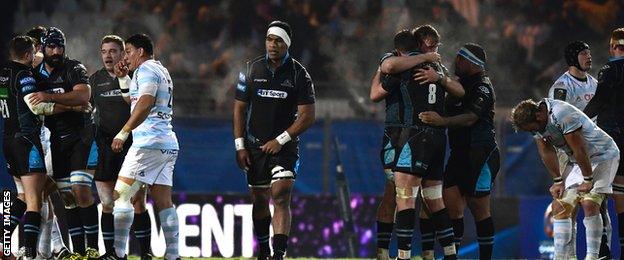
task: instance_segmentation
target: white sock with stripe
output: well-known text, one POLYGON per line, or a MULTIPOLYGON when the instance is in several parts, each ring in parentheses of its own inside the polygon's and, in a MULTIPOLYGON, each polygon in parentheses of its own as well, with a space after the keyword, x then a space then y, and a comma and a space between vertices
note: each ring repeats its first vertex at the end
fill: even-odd
POLYGON ((126 254, 127 244, 131 226, 133 222, 134 216, 134 210, 131 204, 125 203, 118 203, 116 200, 113 212, 114 218, 114 244, 115 252, 118 257, 124 257, 126 254))
POLYGON ((160 211, 159 213, 159 217, 162 229, 164 233, 166 245, 166 250, 165 254, 167 260, 176 260, 179 256, 178 250, 179 234, 179 223, 177 213, 174 206, 160 211))
POLYGON ((586 231, 587 255, 587 257, 593 257, 597 258, 599 253, 603 227, 602 217, 598 214, 596 215, 584 218, 583 223, 585 225, 586 231))
POLYGON ((572 220, 568 218, 569 219, 555 219, 553 224, 554 238, 555 255, 555 259, 563 259, 567 258, 568 248, 572 239, 572 220))

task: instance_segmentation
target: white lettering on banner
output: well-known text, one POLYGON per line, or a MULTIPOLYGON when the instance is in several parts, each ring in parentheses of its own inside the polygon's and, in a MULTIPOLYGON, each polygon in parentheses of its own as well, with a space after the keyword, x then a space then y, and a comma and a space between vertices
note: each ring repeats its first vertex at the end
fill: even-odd
MULTIPOLYGON (((241 256, 248 258, 253 256, 253 244, 254 238, 253 233, 252 204, 223 204, 223 212, 220 216, 212 204, 185 203, 176 206, 179 223, 179 253, 182 258, 189 257, 210 257, 216 254, 228 258, 234 256, 236 246, 235 241, 235 217, 241 217, 241 227, 240 240, 241 256), (201 241, 200 246, 188 246, 186 240, 190 237, 197 237, 201 236, 201 241), (200 217, 202 223, 187 223, 187 218, 195 216, 200 217), (218 252, 213 252, 212 245, 213 241, 217 244, 218 252)), ((157 216, 152 205, 148 203, 146 207, 151 219, 151 243, 154 256, 163 257, 165 252, 166 247, 164 235, 161 229, 157 229, 155 220, 157 216)), ((99 246, 101 255, 105 254, 105 249, 102 237, 100 232, 99 237, 99 246)), ((18 243, 11 243, 11 251, 15 254, 18 250, 18 243)), ((12 241, 19 241, 18 232, 13 232, 12 241)), ((98 205, 99 216, 98 219, 101 219, 101 205, 98 205)), ((270 210, 272 215, 274 210, 272 204, 270 210)))

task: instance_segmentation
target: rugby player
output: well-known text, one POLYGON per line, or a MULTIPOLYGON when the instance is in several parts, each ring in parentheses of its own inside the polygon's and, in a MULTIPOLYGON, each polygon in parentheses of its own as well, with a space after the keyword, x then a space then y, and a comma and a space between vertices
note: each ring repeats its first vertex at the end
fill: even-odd
MULTIPOLYGON (((592 61, 591 50, 587 43, 580 41, 573 41, 566 46, 564 50, 564 57, 569 69, 558 78, 549 90, 548 97, 554 99, 565 101, 582 111, 595 93, 597 84, 597 80, 587 72, 591 69, 592 61)), ((570 243, 564 243, 564 248, 555 248, 556 252, 564 250, 567 252, 558 252, 555 254, 574 256, 576 253, 576 225, 575 218, 571 217, 572 223, 567 223, 568 218, 561 220, 555 220, 553 224, 555 226, 553 232, 562 232, 572 234, 570 243)), ((612 231, 610 218, 606 210, 606 205, 608 200, 604 200, 601 206, 601 215, 603 219, 604 233, 601 240, 600 255, 602 257, 610 256, 610 244, 612 231)), ((564 169, 569 160, 565 152, 558 151, 560 169, 564 169)), ((572 184, 574 183, 566 183, 566 189, 572 184)))
MULTIPOLYGON (((553 178, 554 182, 550 189, 551 194, 558 202, 553 204, 553 211, 556 221, 569 218, 573 215, 574 205, 580 202, 585 214, 583 222, 586 229, 587 253, 584 259, 598 259, 603 226, 602 219, 599 213, 601 205, 607 194, 612 193, 612 185, 619 163, 619 150, 613 139, 580 110, 566 102, 547 98, 537 103, 531 100, 521 101, 512 111, 512 120, 516 129, 533 133, 542 160, 549 173, 553 178), (571 161, 564 170, 560 172, 556 149, 565 151, 571 161), (575 183, 569 189, 565 189, 566 183, 575 183)), ((555 247, 563 248, 562 243, 568 243, 572 235, 568 232, 555 232, 555 247)), ((560 250, 556 252, 555 259, 568 259, 576 255, 560 255, 560 250)), ((571 220, 565 221, 571 225, 571 220)))
POLYGON ((291 45, 292 31, 287 23, 280 21, 274 21, 269 24, 265 40, 266 53, 246 63, 244 70, 240 73, 234 103, 233 126, 237 163, 246 173, 253 204, 253 218, 255 234, 259 244, 258 259, 268 259, 272 256, 269 247, 269 225, 273 223, 273 259, 283 259, 286 252, 291 223, 290 198, 299 163, 299 137, 315 120, 315 99, 314 88, 311 77, 303 66, 289 55, 288 49, 291 45), (269 199, 273 199, 275 210, 272 220, 269 209, 269 199))
POLYGON ((499 153, 495 139, 494 124, 493 120, 495 99, 494 90, 485 70, 486 56, 485 52, 481 46, 471 43, 466 43, 459 51, 455 60, 455 73, 459 78, 459 82, 465 90, 465 95, 461 98, 447 96, 446 111, 447 115, 443 118, 437 111, 429 111, 421 113, 419 117, 423 122, 442 127, 448 127, 449 144, 451 149, 444 176, 444 190, 443 197, 453 223, 456 244, 460 243, 464 233, 463 222, 463 214, 466 202, 475 219, 479 246, 479 253, 480 259, 491 259, 494 237, 494 226, 490 211, 490 193, 494 179, 499 169, 499 153))
MULTIPOLYGON (((97 213, 97 209, 91 189, 93 179, 92 174, 87 170, 95 168, 96 153, 94 141, 94 128, 91 114, 71 111, 53 115, 46 115, 44 123, 51 133, 50 140, 50 145, 52 156, 53 175, 65 204, 68 229, 72 239, 73 251, 89 258, 96 258, 99 254, 97 250, 99 228, 97 213), (85 247, 85 236, 88 244, 88 251, 85 247)), ((37 84, 47 91, 34 93, 29 100, 34 105, 46 102, 51 102, 68 106, 89 106, 90 90, 86 68, 79 61, 68 58, 65 53, 65 36, 60 29, 51 26, 43 39, 44 61, 34 71, 37 84)))
MULTIPOLYGON (((91 87, 92 101, 94 105, 94 119, 96 128, 95 137, 98 149, 98 162, 94 177, 100 200, 102 204, 101 226, 106 252, 113 252, 114 234, 113 211, 113 190, 125 156, 132 143, 132 139, 130 135, 125 143, 121 152, 117 153, 111 150, 111 144, 115 135, 120 131, 130 116, 130 107, 124 98, 129 96, 128 89, 121 89, 114 68, 122 59, 124 55, 124 44, 123 39, 115 35, 109 35, 102 37, 100 51, 103 67, 90 76, 89 81, 91 87)), ((137 193, 133 201, 135 213, 132 228, 134 234, 140 245, 142 259, 151 259, 151 221, 145 205, 146 193, 142 187, 137 193)))
MULTIPOLYGON (((624 28, 619 28, 612 31, 609 46, 609 52, 611 56, 608 61, 600 70, 598 74, 598 82, 595 95, 586 106, 584 111, 590 118, 597 117, 597 125, 613 138, 619 149, 624 148, 624 108, 622 105, 624 101, 624 28)), ((618 217, 618 231, 620 242, 620 252, 624 252, 624 219, 624 168, 621 161, 613 185, 613 196, 618 217)))
POLYGON ((134 219, 134 210, 131 199, 144 184, 148 186, 156 208, 164 234, 166 245, 165 256, 166 260, 179 259, 178 244, 179 235, 178 218, 177 213, 172 201, 173 172, 179 149, 179 145, 171 123, 173 115, 173 82, 167 69, 158 61, 154 60, 153 51, 153 42, 150 37, 144 34, 136 34, 125 40, 125 53, 124 62, 115 64, 114 72, 117 77, 121 91, 128 88, 131 109, 130 117, 112 141, 111 150, 117 153, 121 153, 131 134, 133 138, 131 146, 128 150, 118 175, 113 194, 114 204, 113 210, 114 220, 114 250, 107 253, 99 259, 125 259, 127 242, 131 226, 134 219), (128 71, 134 71, 132 79, 127 75, 128 71))
MULTIPOLYGON (((401 104, 400 93, 397 88, 385 89, 380 79, 388 75, 381 73, 381 68, 378 68, 371 82, 370 99, 374 102, 379 102, 385 99, 386 114, 384 125, 385 125, 380 156, 386 179, 384 187, 384 194, 377 210, 376 234, 377 238, 377 259, 384 260, 389 258, 389 254, 388 250, 394 226, 394 218, 396 207, 396 198, 394 182, 394 173, 392 170, 395 164, 396 147, 402 123, 399 117, 398 108, 401 104)), ((403 30, 394 35, 394 44, 395 50, 384 55, 380 63, 387 58, 394 56, 401 56, 416 48, 416 40, 412 32, 408 30, 403 30)), ((422 62, 435 62, 440 56, 433 52, 425 54, 418 54, 419 58, 423 58, 422 62)))
POLYGON ((4 81, 0 82, 0 101, 2 105, 2 115, 5 121, 3 132, 3 151, 7 164, 8 172, 15 178, 20 179, 25 199, 25 203, 19 199, 14 200, 11 210, 11 225, 8 231, 12 232, 19 223, 19 219, 24 213, 24 248, 22 254, 23 259, 34 259, 37 251, 37 240, 40 232, 42 199, 43 190, 46 179, 43 151, 39 137, 41 124, 38 115, 49 115, 71 111, 83 112, 83 107, 71 107, 60 104, 48 103, 33 104, 29 99, 35 94, 44 89, 38 87, 31 71, 32 65, 35 55, 34 39, 27 36, 16 36, 9 44, 10 54, 12 60, 3 66, 0 72, 4 81))
MULTIPOLYGON (((416 67, 399 74, 391 74, 384 78, 383 85, 386 89, 399 88, 402 104, 399 109, 399 116, 402 121, 398 138, 394 164, 397 212, 396 216, 397 236, 400 259, 409 259, 411 255, 411 245, 415 214, 415 198, 418 196, 422 179, 441 181, 446 147, 446 137, 444 129, 422 123, 416 116, 421 112, 432 110, 443 112, 445 89, 439 83, 423 84, 412 79, 416 67)), ((440 230, 439 238, 445 254, 445 258, 450 259, 456 258, 456 253, 453 241, 453 232, 449 217, 443 208, 436 208, 440 204, 434 203, 435 199, 441 201, 441 185, 438 199, 435 185, 423 188, 422 194, 427 205, 432 211, 434 230, 440 230)), ((416 43, 410 51, 412 55, 417 53, 421 44, 421 37, 414 37, 416 43)), ((421 64, 419 68, 430 67, 441 73, 442 68, 434 63, 421 64)))

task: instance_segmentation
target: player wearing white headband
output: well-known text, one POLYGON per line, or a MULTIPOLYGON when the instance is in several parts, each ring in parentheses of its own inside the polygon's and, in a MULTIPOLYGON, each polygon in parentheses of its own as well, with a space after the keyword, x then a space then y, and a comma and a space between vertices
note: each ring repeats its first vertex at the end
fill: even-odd
POLYGON ((266 53, 246 63, 244 68, 240 74, 235 97, 233 123, 238 166, 245 171, 253 203, 253 220, 255 234, 259 244, 258 259, 271 259, 269 244, 269 225, 273 224, 273 259, 283 259, 286 251, 291 222, 290 199, 299 164, 298 146, 299 142, 298 137, 315 121, 314 108, 315 97, 313 84, 309 74, 303 66, 289 55, 288 50, 291 43, 292 32, 288 23, 276 21, 269 24, 265 40, 266 53), (269 209, 269 202, 272 197, 275 210, 272 218, 269 209))

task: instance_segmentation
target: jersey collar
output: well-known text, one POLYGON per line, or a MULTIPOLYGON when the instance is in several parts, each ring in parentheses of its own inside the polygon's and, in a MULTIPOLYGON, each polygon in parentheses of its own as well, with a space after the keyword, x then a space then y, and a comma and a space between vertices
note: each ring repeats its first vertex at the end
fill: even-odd
POLYGON ((611 61, 609 62, 616 61, 624 59, 624 56, 619 56, 621 57, 611 57, 607 60, 611 61))
MULTIPOLYGON (((279 67, 276 68, 276 69, 283 66, 288 60, 289 57, 290 59, 289 51, 287 51, 285 55, 282 59, 279 67)), ((269 65, 269 58, 268 54, 269 53, 265 54, 265 59, 267 67, 270 71, 273 71, 269 65)))

